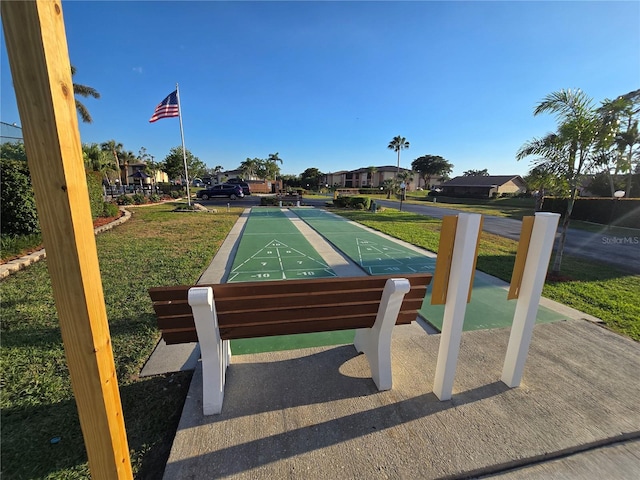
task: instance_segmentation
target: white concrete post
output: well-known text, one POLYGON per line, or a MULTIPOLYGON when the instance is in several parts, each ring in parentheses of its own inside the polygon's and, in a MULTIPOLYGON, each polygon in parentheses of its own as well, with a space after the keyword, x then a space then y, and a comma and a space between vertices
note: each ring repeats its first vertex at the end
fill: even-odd
POLYGON ((458 217, 448 284, 440 343, 433 390, 436 396, 442 401, 451 399, 453 384, 467 302, 472 274, 481 218, 481 214, 468 214, 460 213, 458 217))
POLYGON ((357 351, 366 355, 372 374, 372 379, 380 391, 392 389, 391 348, 391 343, 393 328, 395 327, 405 294, 409 292, 411 287, 410 282, 404 278, 388 279, 385 284, 374 325, 370 328, 357 329, 354 339, 354 346, 357 351))
POLYGON ((515 312, 501 379, 508 387, 515 387, 520 385, 536 318, 542 290, 546 276, 560 214, 555 213, 536 212, 531 237, 515 312))
POLYGON ((201 357, 203 381, 203 415, 220 414, 222 409, 226 371, 230 358, 229 340, 221 340, 218 325, 217 318, 212 287, 193 287, 189 289, 188 300, 192 310, 201 350, 201 357))

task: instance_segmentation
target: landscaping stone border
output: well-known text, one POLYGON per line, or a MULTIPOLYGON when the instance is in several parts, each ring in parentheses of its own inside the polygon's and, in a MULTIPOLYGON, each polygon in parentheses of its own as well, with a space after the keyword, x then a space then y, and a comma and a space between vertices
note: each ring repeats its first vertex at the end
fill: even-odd
MULTIPOLYGON (((4 264, 0 265, 0 281, 34 263, 46 258, 46 252, 44 248, 28 255, 10 261, 4 264)), ((104 232, 129 220, 131 216, 131 212, 122 207, 118 208, 123 212, 122 216, 110 223, 94 229, 96 235, 104 232)))

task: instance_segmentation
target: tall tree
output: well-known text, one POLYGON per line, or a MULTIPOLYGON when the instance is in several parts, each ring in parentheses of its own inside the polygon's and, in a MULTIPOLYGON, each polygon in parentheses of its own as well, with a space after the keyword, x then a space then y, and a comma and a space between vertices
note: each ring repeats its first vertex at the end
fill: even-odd
MULTIPOLYGON (((161 170, 165 171, 171 180, 187 178, 184 168, 183 152, 181 146, 173 147, 160 165, 161 170)), ((185 153, 188 173, 189 178, 200 177, 206 172, 206 166, 201 160, 186 149, 185 153)))
POLYGON ((304 188, 317 189, 319 188, 320 181, 323 174, 319 169, 315 168, 308 168, 300 174, 301 183, 304 188))
POLYGON ((271 179, 275 180, 280 173, 280 168, 277 163, 283 164, 283 160, 279 156, 278 151, 274 154, 269 154, 268 158, 264 162, 264 173, 263 178, 267 179, 271 179))
POLYGON ((109 181, 116 176, 118 172, 114 167, 114 163, 110 153, 101 149, 99 144, 95 143, 82 145, 83 155, 86 170, 100 172, 106 181, 109 181))
POLYGON ((400 173, 400 154, 401 150, 410 148, 410 144, 405 137, 400 136, 396 136, 388 143, 388 148, 397 152, 397 172, 396 177, 398 177, 400 173))
POLYGON ((101 150, 108 152, 112 157, 114 162, 115 170, 117 173, 117 178, 122 182, 122 170, 119 155, 123 153, 123 144, 115 141, 114 139, 104 142, 100 146, 101 150))
POLYGON ((241 162, 240 166, 244 179, 251 179, 251 177, 255 176, 258 169, 262 160, 258 158, 254 158, 252 159, 247 157, 245 161, 241 162))
MULTIPOLYGON (((80 84, 73 83, 74 94, 87 98, 87 97, 100 98, 100 93, 92 87, 80 84)), ((88 123, 92 123, 92 118, 87 108, 80 100, 76 99, 75 101, 77 110, 83 122, 88 123)), ((71 72, 72 76, 76 74, 76 69, 72 64, 71 68, 71 72)))
POLYGON ((548 95, 534 108, 534 116, 544 113, 554 114, 558 123, 556 133, 549 134, 542 138, 535 138, 525 143, 515 155, 518 160, 531 156, 537 157, 532 162, 534 166, 539 166, 550 172, 565 178, 569 186, 569 196, 562 223, 561 234, 551 273, 557 276, 560 272, 565 240, 581 176, 591 170, 596 162, 594 149, 602 130, 602 125, 594 109, 592 100, 582 90, 561 90, 548 95))
POLYGON ((523 178, 529 191, 535 192, 535 210, 541 212, 545 195, 551 195, 564 196, 568 190, 568 186, 565 178, 558 175, 552 171, 547 170, 544 165, 540 165, 531 169, 528 174, 523 178))
POLYGON ((403 200, 406 200, 406 193, 407 189, 406 187, 408 183, 414 180, 414 172, 409 170, 403 170, 403 171, 399 173, 398 178, 399 181, 405 183, 405 187, 406 188, 401 188, 401 193, 403 200))
POLYGON ((374 185, 374 181, 373 183, 375 173, 377 172, 377 167, 373 166, 369 166, 367 169, 368 175, 368 183, 369 187, 373 187, 374 185))
MULTIPOLYGON (((639 166, 640 156, 640 131, 638 127, 640 116, 640 89, 618 97, 614 100, 605 99, 598 110, 600 114, 604 129, 603 142, 603 149, 606 153, 608 148, 611 153, 607 159, 606 172, 610 175, 612 169, 615 175, 619 172, 627 172, 626 196, 630 198, 631 194, 632 179, 634 172, 634 163, 639 166)), ((612 186, 613 179, 609 178, 612 186)))
POLYGON ((417 172, 422 179, 424 180, 425 186, 428 190, 430 184, 431 178, 435 176, 442 177, 449 174, 455 166, 441 156, 433 155, 424 155, 417 158, 411 164, 413 170, 417 172))
POLYGON ((124 151, 119 155, 120 163, 121 161, 121 166, 124 172, 124 179, 127 186, 130 186, 129 166, 137 161, 137 157, 135 155, 132 151, 124 151))
POLYGON ((480 170, 476 170, 472 169, 470 170, 464 171, 462 176, 488 176, 490 175, 487 168, 484 169, 480 170))

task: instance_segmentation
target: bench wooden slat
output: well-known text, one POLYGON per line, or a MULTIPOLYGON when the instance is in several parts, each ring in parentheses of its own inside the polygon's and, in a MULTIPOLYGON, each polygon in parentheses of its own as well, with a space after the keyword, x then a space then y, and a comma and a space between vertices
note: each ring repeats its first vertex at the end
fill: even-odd
MULTIPOLYGON (((226 339, 350 329, 369 328, 374 324, 382 292, 388 278, 400 277, 409 279, 411 290, 405 295, 396 324, 406 324, 415 321, 431 278, 431 274, 413 274, 364 277, 333 278, 256 282, 210 285, 213 289, 221 337, 226 339)), ((192 312, 187 299, 190 286, 152 288, 149 291, 164 339, 169 344, 198 341, 192 312)))

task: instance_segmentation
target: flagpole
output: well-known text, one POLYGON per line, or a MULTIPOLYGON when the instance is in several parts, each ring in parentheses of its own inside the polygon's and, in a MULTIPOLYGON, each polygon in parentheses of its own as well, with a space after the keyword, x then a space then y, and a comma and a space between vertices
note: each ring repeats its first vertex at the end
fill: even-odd
POLYGON ((191 206, 189 186, 189 180, 187 166, 186 153, 184 137, 183 129, 182 116, 182 111, 180 103, 180 97, 179 92, 178 83, 176 83, 176 95, 178 104, 178 108, 180 128, 182 144, 183 160, 185 172, 186 185, 186 189, 189 208, 191 206))

